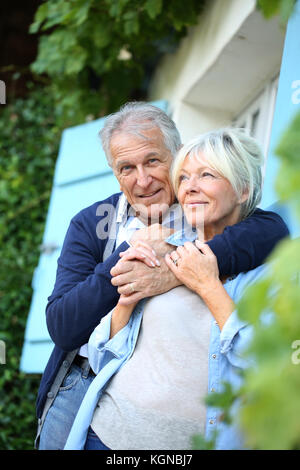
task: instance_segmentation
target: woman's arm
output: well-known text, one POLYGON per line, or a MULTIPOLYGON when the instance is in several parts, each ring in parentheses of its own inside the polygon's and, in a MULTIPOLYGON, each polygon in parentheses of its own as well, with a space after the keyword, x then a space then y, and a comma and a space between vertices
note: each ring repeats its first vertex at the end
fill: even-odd
MULTIPOLYGON (((131 260, 137 260, 141 261, 150 267, 160 266, 160 263, 154 251, 147 243, 142 241, 137 241, 134 247, 131 247, 124 252, 119 253, 121 258, 123 262, 131 260)), ((122 305, 122 299, 127 296, 121 295, 118 303, 113 311, 111 321, 110 339, 116 335, 128 322, 135 307, 138 302, 131 303, 127 305, 122 305)))
POLYGON ((128 305, 123 305, 119 303, 118 303, 112 313, 111 322, 110 335, 110 339, 114 337, 120 330, 126 326, 136 305, 136 303, 128 305))
POLYGON ((223 327, 235 308, 235 304, 231 298, 228 294, 220 280, 216 283, 212 283, 204 289, 202 288, 198 293, 201 297, 205 303, 215 319, 221 331, 223 327))
POLYGON ((166 255, 165 259, 168 266, 179 280, 190 289, 197 293, 204 301, 214 317, 221 330, 235 308, 233 301, 226 291, 219 277, 219 271, 216 257, 210 248, 207 244, 196 241, 197 248, 193 243, 188 242, 178 248, 169 255, 166 255), (175 265, 174 261, 178 262, 175 265))

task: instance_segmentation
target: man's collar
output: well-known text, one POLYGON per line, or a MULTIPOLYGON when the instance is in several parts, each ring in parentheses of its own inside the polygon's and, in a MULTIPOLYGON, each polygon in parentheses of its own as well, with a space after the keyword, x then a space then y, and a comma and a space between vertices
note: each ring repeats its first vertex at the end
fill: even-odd
MULTIPOLYGON (((165 241, 170 244, 177 246, 183 245, 187 241, 193 242, 197 238, 197 234, 196 230, 191 227, 184 218, 184 228, 177 231, 167 238, 165 241)), ((182 221, 183 213, 180 205, 176 201, 171 207, 169 212, 164 218, 167 226, 172 226, 176 227, 176 221, 182 226, 182 221)), ((119 199, 117 214, 117 223, 121 223, 125 224, 127 220, 128 216, 128 212, 131 206, 129 204, 123 192, 119 199)))
POLYGON ((125 223, 127 219, 128 202, 124 194, 125 193, 122 193, 119 199, 117 215, 117 223, 121 223, 123 222, 125 223))

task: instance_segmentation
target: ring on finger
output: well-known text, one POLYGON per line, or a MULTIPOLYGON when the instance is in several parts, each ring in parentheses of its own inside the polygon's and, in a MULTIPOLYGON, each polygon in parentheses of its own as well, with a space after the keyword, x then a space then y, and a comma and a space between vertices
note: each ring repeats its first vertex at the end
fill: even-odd
POLYGON ((179 258, 175 259, 176 260, 172 259, 173 262, 177 267, 179 258))
POLYGON ((133 283, 130 284, 131 292, 132 293, 136 292, 135 291, 134 286, 133 288, 133 283))

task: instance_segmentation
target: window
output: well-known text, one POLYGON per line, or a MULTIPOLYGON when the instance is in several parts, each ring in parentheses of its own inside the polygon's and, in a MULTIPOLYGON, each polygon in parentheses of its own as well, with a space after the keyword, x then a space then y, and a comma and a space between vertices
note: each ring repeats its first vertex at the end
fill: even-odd
POLYGON ((249 133, 261 143, 265 157, 267 156, 269 147, 271 129, 272 125, 275 103, 278 85, 278 76, 267 83, 259 94, 233 121, 233 125, 236 127, 241 127, 247 129, 249 133))

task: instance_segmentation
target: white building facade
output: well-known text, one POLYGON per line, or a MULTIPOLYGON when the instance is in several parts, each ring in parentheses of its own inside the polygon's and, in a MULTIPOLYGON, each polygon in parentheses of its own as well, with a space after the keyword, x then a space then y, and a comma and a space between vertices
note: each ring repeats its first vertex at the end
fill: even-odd
POLYGON ((157 69, 151 84, 149 100, 166 99, 169 104, 169 110, 178 127, 184 142, 198 134, 212 129, 230 125, 245 127, 261 142, 265 155, 267 155, 273 116, 285 36, 285 30, 276 18, 266 21, 257 9, 255 0, 210 0, 196 27, 193 27, 182 41, 177 51, 164 57, 157 69))

